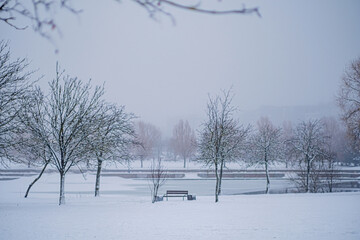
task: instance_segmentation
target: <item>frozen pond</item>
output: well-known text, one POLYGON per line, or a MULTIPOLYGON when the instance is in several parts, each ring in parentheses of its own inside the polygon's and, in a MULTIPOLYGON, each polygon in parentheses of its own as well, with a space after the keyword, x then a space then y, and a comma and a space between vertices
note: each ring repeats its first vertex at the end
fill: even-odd
MULTIPOLYGON (((169 189, 182 189, 189 190, 189 193, 197 195, 206 196, 214 195, 215 187, 215 179, 209 180, 168 180, 162 188, 164 192, 169 189)), ((222 195, 232 195, 248 193, 252 193, 260 191, 264 191, 266 186, 266 180, 256 180, 244 179, 238 180, 222 179, 222 195)), ((284 191, 288 188, 293 186, 288 180, 277 180, 271 180, 271 189, 278 191, 284 191)))
MULTIPOLYGON (((151 179, 127 179, 119 177, 109 176, 102 176, 101 180, 100 195, 106 196, 124 195, 122 196, 145 197, 150 196, 150 189, 151 179)), ((215 187, 215 179, 188 179, 167 179, 163 186, 159 190, 158 195, 163 195, 168 190, 188 190, 190 194, 198 196, 213 196, 215 187)), ((266 183, 266 179, 222 179, 222 195, 254 194, 259 193, 265 190, 266 183)), ((83 178, 81 174, 68 174, 65 181, 65 191, 66 195, 74 197, 85 197, 94 195, 95 175, 90 174, 83 178)), ((38 196, 42 195, 54 197, 58 195, 59 183, 58 174, 45 174, 39 182, 35 184, 30 194, 32 196, 38 196)), ((289 188, 293 187, 292 183, 285 179, 272 179, 270 188, 272 193, 284 192, 289 188)), ((20 195, 24 193, 29 183, 33 180, 34 176, 22 177, 18 180, 8 181, 3 182, 4 187, 8 185, 7 183, 20 181, 22 183, 17 190, 20 195)))
MULTIPOLYGON (((201 196, 210 196, 214 195, 215 187, 215 179, 168 179, 160 189, 159 191, 159 195, 163 195, 167 190, 188 190, 190 194, 201 196)), ((264 191, 266 186, 266 180, 259 180, 238 179, 234 180, 230 179, 223 179, 222 182, 222 195, 234 195, 241 194, 258 193, 264 191)), ((128 195, 146 196, 149 195, 150 188, 149 187, 150 181, 141 179, 135 179, 131 180, 126 180, 126 184, 131 190, 123 191, 128 195)), ((271 190, 273 193, 284 192, 289 188, 293 187, 292 183, 287 180, 281 180, 275 179, 271 181, 271 190)), ((121 192, 103 191, 102 190, 102 194, 121 194, 121 192)))
MULTIPOLYGON (((105 196, 121 196, 144 197, 150 196, 150 188, 151 180, 143 178, 130 179, 117 176, 102 176, 101 180, 100 195, 105 196)), ((158 195, 161 196, 168 190, 188 190, 190 195, 203 196, 213 196, 215 187, 215 179, 209 178, 196 178, 195 175, 187 178, 178 179, 167 179, 164 184, 159 190, 158 195)), ((229 178, 222 179, 222 195, 256 194, 260 194, 264 193, 266 185, 266 179, 258 178, 249 178, 245 179, 237 178, 233 179, 229 178)), ((95 175, 91 173, 85 174, 84 178, 81 174, 70 173, 66 175, 65 184, 65 192, 68 197, 72 198, 91 197, 94 195, 95 175)), ((30 196, 37 197, 57 197, 59 193, 59 176, 55 173, 43 174, 43 177, 34 186, 30 193, 30 196)), ((24 176, 14 180, 0 181, 2 187, 9 188, 15 193, 19 195, 24 195, 27 187, 36 176, 24 176), (12 185, 17 182, 19 184, 12 185)), ((292 192, 296 190, 292 182, 286 178, 272 178, 270 186, 270 193, 281 193, 292 192)), ((358 186, 355 190, 359 189, 358 186)))

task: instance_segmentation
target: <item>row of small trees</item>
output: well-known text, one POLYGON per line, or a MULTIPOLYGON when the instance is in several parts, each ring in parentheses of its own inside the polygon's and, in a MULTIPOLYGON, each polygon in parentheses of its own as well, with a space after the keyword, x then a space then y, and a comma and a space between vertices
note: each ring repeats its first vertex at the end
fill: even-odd
POLYGON ((284 128, 274 126, 268 118, 261 118, 257 123, 257 127, 245 126, 239 123, 235 116, 236 109, 232 104, 232 96, 230 91, 223 91, 222 95, 209 98, 207 109, 207 120, 203 123, 198 148, 198 160, 203 162, 214 169, 216 178, 215 197, 216 203, 221 192, 221 184, 223 171, 225 164, 234 161, 243 161, 251 165, 263 165, 266 175, 266 193, 268 193, 270 188, 269 165, 278 162, 283 162, 287 165, 290 164, 299 170, 298 177, 294 179, 299 188, 306 192, 315 192, 321 189, 321 182, 318 177, 325 177, 318 173, 327 173, 329 177, 327 183, 331 192, 333 184, 333 175, 329 176, 329 174, 333 173, 338 153, 345 151, 346 145, 345 133, 340 127, 335 119, 331 118, 324 118, 320 120, 314 120, 302 121, 293 129, 289 123, 284 124, 284 128))
POLYGON ((183 167, 186 168, 188 160, 195 157, 196 149, 197 147, 195 131, 192 129, 187 121, 180 120, 173 128, 173 134, 171 138, 166 141, 162 140, 162 135, 160 129, 150 123, 139 121, 135 123, 135 129, 138 141, 142 144, 141 145, 135 146, 132 152, 134 156, 135 156, 140 160, 141 168, 145 167, 144 166, 144 160, 160 158, 164 151, 168 154, 167 158, 174 160, 178 157, 182 158, 183 163, 183 167))
MULTIPOLYGON (((223 170, 227 163, 243 161, 249 166, 263 166, 266 176, 266 194, 270 189, 270 178, 269 169, 270 165, 278 163, 285 164, 286 168, 290 167, 297 170, 297 176, 291 178, 301 191, 311 192, 324 191, 324 178, 328 191, 332 191, 335 173, 336 163, 342 153, 346 152, 347 142, 345 132, 334 118, 325 118, 300 122, 294 129, 290 122, 284 122, 282 127, 277 127, 266 117, 260 118, 255 127, 242 125, 235 119, 236 108, 231 105, 232 98, 229 91, 220 96, 209 98, 207 113, 208 120, 202 126, 199 144, 197 144, 194 132, 187 122, 181 121, 174 127, 174 133, 171 141, 179 150, 171 149, 174 153, 184 157, 184 168, 186 159, 191 157, 214 169, 217 181, 216 188, 216 199, 221 192, 221 182, 223 170)), ((153 158, 160 158, 161 150, 157 147, 157 154, 153 158)), ((156 137, 160 134, 160 130, 156 130, 156 137)), ((155 131, 147 131, 150 135, 155 131)), ((141 126, 146 125, 140 122, 141 126)))

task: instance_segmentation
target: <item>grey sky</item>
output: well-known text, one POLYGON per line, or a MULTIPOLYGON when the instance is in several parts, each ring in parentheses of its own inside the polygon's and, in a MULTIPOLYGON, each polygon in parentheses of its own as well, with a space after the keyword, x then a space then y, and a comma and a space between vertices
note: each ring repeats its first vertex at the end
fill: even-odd
POLYGON ((20 57, 28 57, 33 68, 39 68, 39 73, 46 75, 40 82, 43 87, 47 87, 46 83, 54 76, 56 59, 67 73, 85 80, 91 78, 94 84, 106 83, 106 97, 110 101, 125 105, 128 111, 134 112, 144 120, 158 125, 164 132, 169 133, 174 123, 181 118, 190 120, 196 128, 204 114, 208 93, 215 94, 232 86, 235 97, 234 102, 242 110, 256 109, 262 106, 270 106, 315 105, 333 102, 344 67, 352 60, 360 55, 360 1, 223 1, 215 4, 224 8, 240 6, 245 3, 249 6, 259 6, 262 18, 253 15, 245 16, 214 16, 197 14, 171 9, 178 23, 174 27, 169 19, 162 15, 159 22, 152 21, 144 10, 131 2, 125 1, 120 4, 111 0, 101 1, 83 0, 76 4, 85 11, 78 17, 65 12, 57 16, 63 37, 55 37, 59 52, 55 54, 53 45, 30 30, 17 31, 1 23, 0 28, 1 39, 9 40, 13 56, 20 57))

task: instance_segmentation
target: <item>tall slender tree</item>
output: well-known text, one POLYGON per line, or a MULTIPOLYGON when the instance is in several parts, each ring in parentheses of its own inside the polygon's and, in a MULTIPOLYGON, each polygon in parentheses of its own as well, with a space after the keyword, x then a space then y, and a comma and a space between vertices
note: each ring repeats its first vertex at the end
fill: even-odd
POLYGON ((181 156, 183 160, 183 167, 186 168, 186 160, 188 159, 195 154, 196 148, 196 138, 194 130, 192 130, 188 122, 189 121, 186 121, 180 120, 175 126, 173 130, 173 135, 171 139, 171 142, 172 148, 175 154, 181 156))
POLYGON ((207 120, 202 124, 202 128, 199 139, 199 153, 198 160, 204 162, 205 164, 214 168, 216 180, 215 193, 215 202, 219 202, 219 195, 221 192, 221 184, 224 166, 226 162, 237 160, 242 157, 244 148, 244 143, 249 131, 249 127, 246 128, 239 124, 234 115, 236 109, 232 104, 232 97, 230 91, 223 91, 223 96, 210 97, 207 106, 207 120))
POLYGON ((144 160, 149 159, 147 158, 153 157, 154 159, 158 158, 161 153, 161 131, 155 126, 149 123, 145 123, 145 122, 140 121, 135 124, 136 143, 137 142, 138 143, 134 148, 134 155, 138 157, 139 157, 141 164, 141 168, 143 168, 143 164, 144 160))
POLYGON ((99 196, 100 192, 100 179, 103 161, 130 161, 132 157, 130 150, 131 146, 135 144, 135 133, 133 121, 135 117, 133 114, 127 113, 126 114, 124 106, 119 106, 107 104, 103 106, 101 113, 99 113, 97 117, 98 130, 93 135, 89 137, 89 145, 93 148, 96 160, 97 169, 95 187, 95 196, 99 196))
POLYGON ((274 126, 268 118, 262 117, 257 123, 257 130, 255 134, 251 137, 250 152, 251 160, 252 164, 260 164, 264 165, 266 176, 266 193, 269 193, 270 188, 269 165, 280 159, 282 156, 281 131, 281 129, 274 126))

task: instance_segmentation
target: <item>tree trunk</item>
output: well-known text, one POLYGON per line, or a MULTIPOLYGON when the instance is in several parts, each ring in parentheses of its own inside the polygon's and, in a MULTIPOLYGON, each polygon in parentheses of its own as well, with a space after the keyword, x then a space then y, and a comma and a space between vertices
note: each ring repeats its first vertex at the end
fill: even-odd
POLYGON ((65 180, 65 174, 64 172, 60 172, 60 190, 59 205, 65 204, 65 194, 64 190, 65 180))
POLYGON ((265 161, 265 165, 266 177, 267 182, 266 187, 266 194, 268 194, 270 189, 270 183, 269 174, 268 167, 268 163, 269 162, 265 161))
POLYGON ((310 191, 309 185, 310 171, 310 161, 308 159, 306 160, 307 166, 306 180, 306 184, 305 189, 306 193, 309 193, 310 191))
POLYGON ((49 163, 50 162, 46 162, 38 177, 34 179, 34 180, 28 187, 26 193, 24 197, 27 198, 27 197, 32 186, 40 179, 46 168, 49 163))
POLYGON ((332 191, 333 193, 333 188, 334 172, 334 166, 332 162, 333 161, 330 161, 329 166, 329 170, 327 174, 328 178, 328 184, 330 194, 332 191))
POLYGON ((140 158, 141 164, 141 168, 143 168, 143 158, 140 158))
POLYGON ((219 192, 218 193, 219 187, 219 182, 218 167, 216 162, 215 167, 215 171, 216 181, 215 196, 215 203, 218 202, 218 198, 219 192))
POLYGON ((98 164, 96 177, 95 190, 95 197, 98 197, 99 196, 100 184, 100 180, 102 165, 102 160, 98 159, 98 164))
POLYGON ((158 190, 160 186, 158 182, 155 182, 153 188, 154 186, 153 190, 152 203, 155 203, 158 192, 158 190))
POLYGON ((184 168, 186 168, 186 157, 184 157, 184 168))
POLYGON ((333 191, 333 178, 331 175, 329 185, 329 192, 332 193, 333 191))
POLYGON ((220 169, 219 180, 219 187, 218 194, 221 195, 222 181, 223 169, 225 162, 223 161, 221 161, 220 169))

